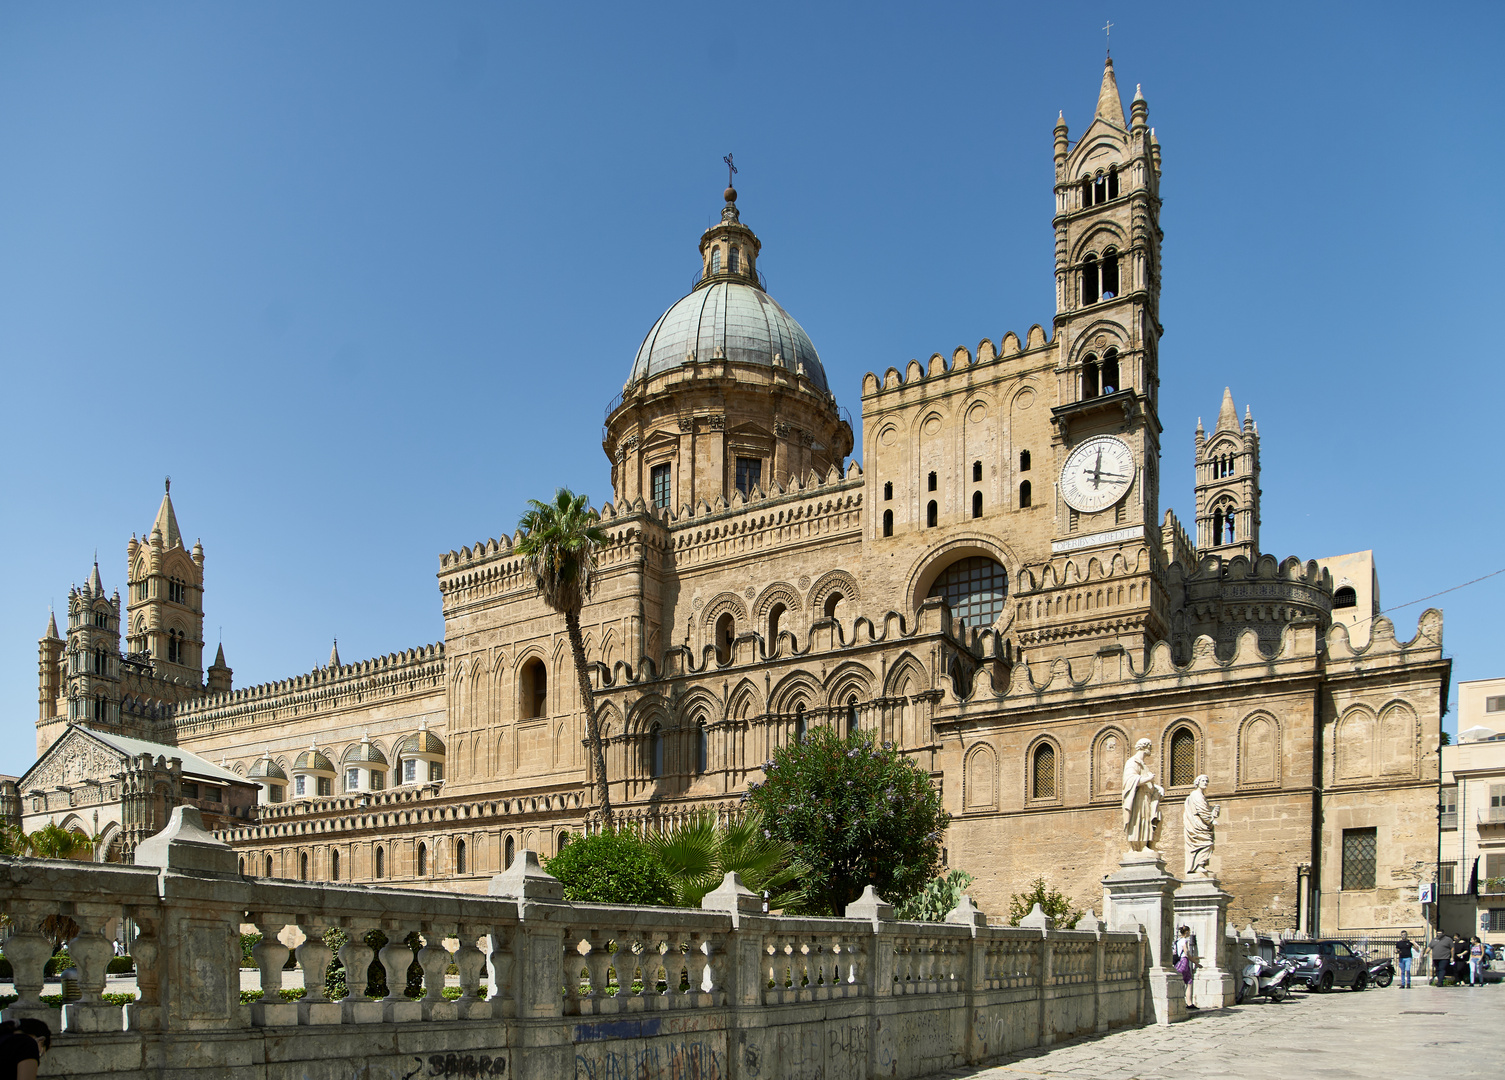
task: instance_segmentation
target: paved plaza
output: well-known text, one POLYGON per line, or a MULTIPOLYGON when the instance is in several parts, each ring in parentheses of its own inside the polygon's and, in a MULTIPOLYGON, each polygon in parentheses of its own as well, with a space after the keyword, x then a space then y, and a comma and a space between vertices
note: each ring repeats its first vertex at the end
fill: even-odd
POLYGON ((1204 1080, 1217 1077, 1310 1079, 1359 1077, 1400 1078, 1439 1076, 1450 1078, 1501 1076, 1501 1065, 1489 1042, 1505 1019, 1505 986, 1434 988, 1419 983, 1411 989, 1371 989, 1360 993, 1296 994, 1278 1006, 1260 1002, 1224 1010, 1206 1010, 1177 1025, 1126 1030, 1021 1054, 1000 1065, 939 1072, 931 1080, 1028 1080, 1063 1077, 1097 1080, 1204 1080))

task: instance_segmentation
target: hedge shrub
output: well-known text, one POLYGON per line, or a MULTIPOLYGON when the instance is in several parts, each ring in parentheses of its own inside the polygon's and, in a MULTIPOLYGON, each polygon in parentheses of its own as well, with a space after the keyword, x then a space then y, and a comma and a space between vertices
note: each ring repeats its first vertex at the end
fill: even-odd
POLYGON ((673 882, 645 841, 627 830, 600 833, 574 839, 544 865, 547 871, 562 882, 566 898, 572 902, 643 905, 675 905, 675 892, 673 882))

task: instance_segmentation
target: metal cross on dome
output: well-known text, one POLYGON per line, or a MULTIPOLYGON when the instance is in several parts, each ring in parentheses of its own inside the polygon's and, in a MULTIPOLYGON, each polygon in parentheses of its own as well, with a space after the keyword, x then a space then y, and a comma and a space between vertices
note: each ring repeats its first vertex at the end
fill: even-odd
POLYGON ((733 157, 732 153, 728 153, 722 160, 726 163, 729 169, 728 186, 729 188, 734 186, 732 178, 738 171, 733 162, 733 157))

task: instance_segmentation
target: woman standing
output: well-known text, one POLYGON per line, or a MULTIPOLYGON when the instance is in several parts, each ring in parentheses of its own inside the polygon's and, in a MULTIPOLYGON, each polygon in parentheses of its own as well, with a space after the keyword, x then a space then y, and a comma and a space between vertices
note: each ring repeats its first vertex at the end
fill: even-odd
POLYGON ((1193 973, 1196 963, 1194 943, 1189 926, 1184 925, 1179 928, 1179 934, 1173 946, 1174 968, 1182 976, 1185 987, 1185 1007, 1191 1011, 1200 1008, 1193 1003, 1193 973))
POLYGON ((1469 981, 1471 985, 1483 985, 1484 955, 1483 945, 1479 937, 1475 935, 1470 939, 1469 958, 1469 981))

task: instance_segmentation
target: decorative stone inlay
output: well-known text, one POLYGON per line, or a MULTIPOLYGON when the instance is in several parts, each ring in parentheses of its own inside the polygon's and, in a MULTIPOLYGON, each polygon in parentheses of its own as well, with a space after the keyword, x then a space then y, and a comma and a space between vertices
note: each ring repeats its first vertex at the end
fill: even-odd
POLYGON ((709 429, 714 430, 725 430, 726 422, 725 415, 719 414, 706 417, 706 422, 709 429))
POLYGON ((807 575, 801 575, 798 581, 798 587, 802 590, 808 589, 810 584, 811 578, 807 575))
POLYGON ((775 421, 773 426, 774 434, 778 437, 785 437, 790 433, 791 427, 788 423, 781 421, 775 421))
POLYGON ((749 600, 753 599, 757 591, 753 587, 749 586, 745 591, 745 597, 749 600))

